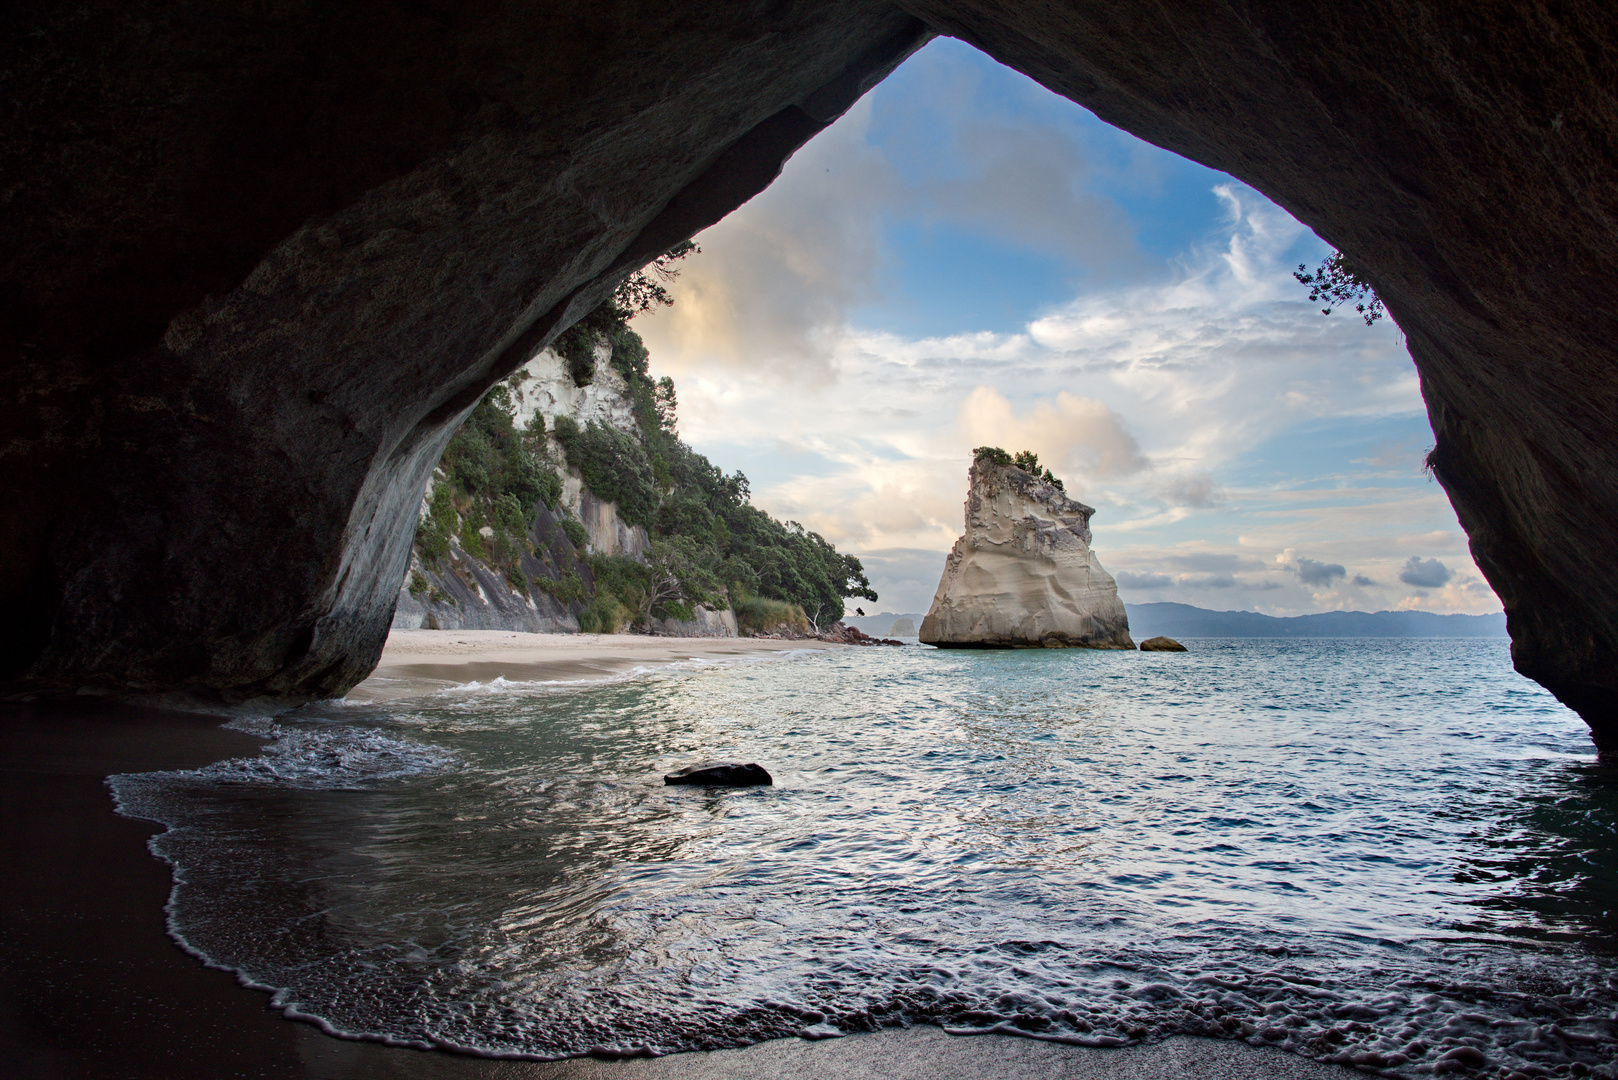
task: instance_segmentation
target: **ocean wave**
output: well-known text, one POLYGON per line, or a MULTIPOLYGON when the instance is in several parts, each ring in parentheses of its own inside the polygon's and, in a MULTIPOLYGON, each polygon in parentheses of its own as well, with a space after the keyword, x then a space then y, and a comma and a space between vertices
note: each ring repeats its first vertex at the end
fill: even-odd
MULTIPOLYGON (((829 654, 823 649, 802 648, 731 656, 698 656, 652 664, 639 664, 621 671, 570 679, 507 679, 503 675, 487 681, 473 680, 435 689, 420 696, 417 700, 432 703, 474 703, 491 697, 580 690, 595 687, 620 685, 649 679, 678 677, 691 672, 718 669, 733 666, 821 657, 829 654)), ((370 706, 369 702, 361 702, 358 706, 370 706)))
POLYGON ((259 756, 227 759, 197 769, 115 775, 108 778, 118 813, 173 824, 159 807, 178 786, 216 785, 235 786, 251 785, 320 790, 359 790, 413 776, 440 771, 456 763, 456 755, 442 747, 393 735, 377 729, 340 724, 325 724, 313 727, 289 726, 264 717, 241 717, 222 726, 271 740, 259 756))

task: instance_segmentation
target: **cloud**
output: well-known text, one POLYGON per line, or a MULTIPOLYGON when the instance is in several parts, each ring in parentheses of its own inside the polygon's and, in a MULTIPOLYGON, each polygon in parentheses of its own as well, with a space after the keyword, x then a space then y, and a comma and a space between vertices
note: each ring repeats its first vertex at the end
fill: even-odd
POLYGON ((1140 573, 1124 570, 1114 575, 1116 582, 1120 588, 1131 588, 1143 590, 1165 588, 1174 584, 1174 579, 1167 575, 1155 573, 1140 573))
POLYGON ((1060 391, 1053 400, 1037 400, 1019 415, 1006 397, 993 387, 977 386, 966 397, 959 408, 958 427, 973 445, 997 445, 1014 452, 1025 449, 1034 450, 1048 468, 1072 475, 1081 490, 1086 479, 1123 477, 1145 470, 1150 464, 1119 416, 1100 401, 1060 391))
POLYGON ((928 611, 942 574, 945 558, 942 552, 920 549, 888 549, 861 552, 859 556, 866 572, 874 581, 878 581, 879 603, 858 601, 868 612, 921 613, 928 611))
POLYGON ((1003 76, 947 40, 923 50, 891 77, 872 116, 872 128, 905 180, 904 200, 895 210, 909 219, 973 232, 999 242, 1008 242, 1111 277, 1142 275, 1150 266, 1135 240, 1133 221, 1116 201, 1089 190, 1095 179, 1122 180, 1105 147, 1098 152, 1082 129, 1038 121, 1068 112, 1067 103, 1030 83, 1017 87, 1022 92, 1005 95, 996 85, 1003 76))
POLYGON ((1310 585, 1328 585, 1332 580, 1346 576, 1345 567, 1340 564, 1329 564, 1307 558, 1298 558, 1294 564, 1294 569, 1303 583, 1310 585))
POLYGON ((1208 472, 1196 472, 1172 478, 1158 488, 1158 492, 1172 505, 1199 508, 1207 508, 1222 505, 1226 500, 1226 494, 1215 482, 1208 472))
POLYGON ((1169 565, 1188 572, 1211 572, 1228 574, 1237 571, 1262 570, 1268 568, 1265 562, 1252 556, 1204 550, 1185 553, 1164 554, 1158 557, 1158 565, 1169 565))
POLYGON ((884 208, 894 201, 899 182, 882 154, 864 141, 871 107, 868 98, 798 152, 779 180, 738 211, 698 236, 702 253, 686 260, 671 293, 677 298, 673 307, 635 322, 659 362, 678 377, 695 364, 765 371, 782 381, 830 380, 835 343, 846 324, 849 307, 872 299, 884 253, 880 223, 884 208))
POLYGON ((1363 574, 1356 574, 1352 580, 1352 584, 1359 587, 1375 587, 1379 583, 1363 574))
POLYGON ((1408 559, 1399 575, 1399 581, 1418 588, 1435 589, 1443 586, 1450 581, 1454 573, 1437 559, 1424 560, 1414 555, 1408 559))
POLYGON ((1227 573, 1199 576, 1181 576, 1176 582, 1183 587, 1198 589, 1226 589, 1237 586, 1237 581, 1233 575, 1227 573))
POLYGON ((1398 469, 1410 472, 1420 471, 1431 445, 1430 441, 1417 437, 1408 437, 1403 439, 1383 439, 1367 457, 1353 459, 1353 463, 1369 465, 1379 469, 1398 469))

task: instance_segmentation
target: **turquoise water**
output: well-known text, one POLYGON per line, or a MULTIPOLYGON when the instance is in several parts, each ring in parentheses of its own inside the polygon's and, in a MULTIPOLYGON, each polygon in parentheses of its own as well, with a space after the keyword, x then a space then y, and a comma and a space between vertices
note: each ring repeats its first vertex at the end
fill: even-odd
POLYGON ((177 867, 171 929, 195 953, 277 993, 276 1003, 337 1033, 503 1056, 658 1053, 922 1022, 1106 1046, 1186 1032, 1225 1036, 1405 1075, 1614 1075, 1618 1022, 1618 771, 1597 764, 1582 722, 1513 671, 1501 640, 1197 640, 1188 655, 1069 651, 972 652, 877 648, 685 666, 605 685, 476 684, 401 704, 309 707, 276 720, 266 756, 190 772, 114 777, 123 812, 169 824, 152 847, 177 867), (663 772, 712 758, 760 762, 776 776, 771 789, 711 790, 663 787, 663 772))

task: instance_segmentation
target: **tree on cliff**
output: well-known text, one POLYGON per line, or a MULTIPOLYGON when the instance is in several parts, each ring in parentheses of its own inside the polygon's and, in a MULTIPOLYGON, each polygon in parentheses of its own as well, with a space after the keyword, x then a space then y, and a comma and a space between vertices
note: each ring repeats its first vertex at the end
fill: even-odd
POLYGON ((985 446, 974 449, 972 458, 987 457, 1000 466, 1013 466, 1026 472, 1038 479, 1043 479, 1065 493, 1065 484, 1047 468, 1041 470, 1037 453, 1026 450, 1018 451, 1015 455, 1009 454, 1000 447, 985 446))
POLYGON ((1385 316, 1384 305, 1373 286, 1361 276, 1357 269, 1342 252, 1335 252, 1311 273, 1306 271, 1306 264, 1300 264, 1292 276, 1310 289, 1309 300, 1318 303, 1324 301, 1328 304, 1322 310, 1322 315, 1330 315, 1335 307, 1352 302, 1368 327, 1385 316))
POLYGON ((665 285, 678 277, 680 271, 673 264, 693 254, 698 254, 702 251, 693 241, 686 240, 660 255, 645 267, 633 273, 617 287, 610 302, 622 319, 628 320, 657 306, 671 306, 674 302, 665 285))
MULTIPOLYGON (((667 287, 681 272, 674 264, 702 250, 693 242, 686 239, 629 276, 618 285, 610 297, 556 338, 553 347, 566 361, 575 385, 583 387, 593 381, 595 370, 595 353, 598 343, 604 338, 616 354, 626 333, 628 321, 658 306, 671 306, 674 302, 667 287)), ((672 383, 669 388, 672 399, 672 383)))

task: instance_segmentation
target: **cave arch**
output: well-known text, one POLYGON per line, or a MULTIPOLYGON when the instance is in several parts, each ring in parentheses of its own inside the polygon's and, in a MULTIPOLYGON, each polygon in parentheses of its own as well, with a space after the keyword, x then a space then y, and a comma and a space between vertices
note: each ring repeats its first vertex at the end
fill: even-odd
POLYGON ((761 191, 786 158, 935 33, 955 35, 1127 131, 1252 184, 1357 261, 1406 332, 1437 440, 1431 461, 1509 618, 1516 666, 1584 715, 1603 748, 1618 747, 1618 576, 1606 548, 1618 522, 1617 313, 1609 292, 1618 258, 1618 17, 1605 5, 1323 3, 1199 0, 1128 6, 1091 0, 734 0, 681 11, 639 0, 593 5, 488 1, 438 6, 383 0, 242 15, 232 5, 37 1, 13 18, 0 75, 8 122, 0 135, 0 331, 7 494, 0 518, 13 555, 0 564, 0 689, 7 693, 180 691, 216 698, 333 696, 369 672, 385 637, 421 481, 477 396, 599 300, 622 275, 761 191))

